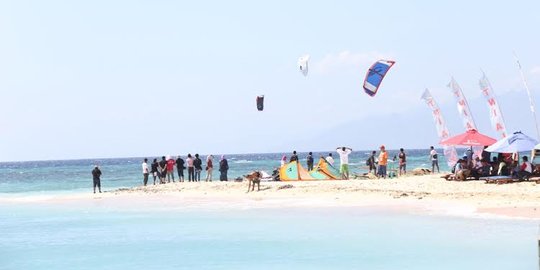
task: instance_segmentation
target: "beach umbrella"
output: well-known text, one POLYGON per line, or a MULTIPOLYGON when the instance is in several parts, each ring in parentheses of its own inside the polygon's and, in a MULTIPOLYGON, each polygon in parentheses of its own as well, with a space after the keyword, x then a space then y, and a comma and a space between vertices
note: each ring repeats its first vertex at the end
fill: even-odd
POLYGON ((513 134, 502 139, 485 149, 485 150, 489 152, 506 153, 512 153, 529 151, 533 150, 538 143, 538 141, 526 135, 519 131, 513 133, 513 134))
POLYGON ((488 146, 494 144, 496 140, 488 136, 484 135, 480 133, 474 129, 469 129, 465 133, 458 135, 445 139, 440 142, 441 145, 454 145, 475 146, 488 146))

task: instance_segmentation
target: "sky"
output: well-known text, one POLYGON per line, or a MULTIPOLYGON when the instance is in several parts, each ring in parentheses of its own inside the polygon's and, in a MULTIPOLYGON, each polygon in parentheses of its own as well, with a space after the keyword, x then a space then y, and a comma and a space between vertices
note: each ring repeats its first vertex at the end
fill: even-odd
POLYGON ((304 151, 326 151, 344 145, 360 150, 377 149, 382 143, 389 148, 426 148, 439 142, 430 110, 419 97, 427 87, 440 106, 452 135, 465 132, 448 85, 452 75, 460 85, 468 101, 480 132, 498 138, 490 125, 487 103, 481 95, 478 83, 483 71, 489 78, 499 101, 509 132, 520 130, 538 138, 525 89, 513 53, 518 55, 535 102, 540 105, 540 38, 538 34, 540 1, 234 1, 71 1, 53 0, 49 1, 5 0, 0 2, 0 89, 2 104, 0 108, 0 161, 11 161, 155 156, 165 155, 254 153, 304 151), (396 60, 375 97, 370 97, 363 92, 362 85, 367 69, 378 59, 396 60), (308 77, 302 76, 297 67, 297 59, 305 53, 311 56, 308 77), (264 112, 256 111, 256 95, 266 95, 264 112))

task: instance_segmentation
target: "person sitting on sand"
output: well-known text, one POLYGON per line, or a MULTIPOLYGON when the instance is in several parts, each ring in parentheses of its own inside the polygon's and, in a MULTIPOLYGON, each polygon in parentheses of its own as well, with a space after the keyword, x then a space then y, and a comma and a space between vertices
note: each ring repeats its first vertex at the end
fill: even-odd
POLYGON ((498 169, 497 175, 500 176, 509 176, 510 174, 510 169, 508 163, 509 162, 508 159, 502 159, 499 164, 498 169))
POLYGON ((528 180, 529 178, 532 174, 533 168, 532 163, 528 161, 528 157, 527 156, 523 156, 522 159, 522 164, 521 164, 519 172, 517 174, 519 179, 522 180, 528 180))
POLYGON ((492 176, 496 176, 498 172, 499 167, 499 163, 497 157, 493 157, 493 161, 491 163, 491 170, 490 175, 492 176))
POLYGON ((519 178, 520 167, 518 161, 519 160, 513 160, 510 167, 511 173, 512 178, 519 178))
POLYGON ((465 180, 471 175, 471 171, 472 170, 468 169, 468 164, 466 160, 462 159, 461 160, 460 164, 459 162, 459 167, 456 168, 456 172, 455 177, 456 180, 461 181, 465 180))
POLYGON ((342 178, 346 180, 349 179, 348 157, 352 150, 353 149, 346 147, 338 147, 336 150, 337 152, 340 156, 340 171, 342 178))

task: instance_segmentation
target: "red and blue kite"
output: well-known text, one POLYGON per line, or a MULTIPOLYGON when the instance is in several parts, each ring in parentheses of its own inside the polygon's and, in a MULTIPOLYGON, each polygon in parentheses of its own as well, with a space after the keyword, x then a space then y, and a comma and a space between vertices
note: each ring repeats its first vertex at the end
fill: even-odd
POLYGON ((370 67, 364 81, 363 87, 366 93, 372 97, 376 94, 381 84, 384 77, 389 70, 395 63, 395 61, 385 60, 379 60, 370 67))

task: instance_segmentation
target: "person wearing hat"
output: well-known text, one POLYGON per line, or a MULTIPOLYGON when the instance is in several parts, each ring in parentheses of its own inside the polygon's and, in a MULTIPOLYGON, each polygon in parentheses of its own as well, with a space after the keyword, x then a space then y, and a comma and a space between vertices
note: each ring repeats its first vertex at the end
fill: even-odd
POLYGON ((386 146, 382 145, 380 147, 380 153, 378 159, 379 163, 378 164, 378 170, 377 174, 378 178, 386 178, 387 169, 388 159, 388 154, 385 149, 385 147, 386 146))

